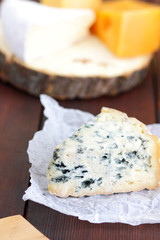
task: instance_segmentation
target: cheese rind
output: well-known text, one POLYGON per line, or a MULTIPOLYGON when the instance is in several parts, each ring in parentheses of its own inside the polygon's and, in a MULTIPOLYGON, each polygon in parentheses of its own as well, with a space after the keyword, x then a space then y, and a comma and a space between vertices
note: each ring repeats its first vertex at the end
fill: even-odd
POLYGON ((134 1, 123 0, 123 1, 111 1, 103 3, 100 8, 97 12, 97 18, 96 22, 90 30, 99 37, 100 37, 114 54, 120 57, 131 57, 145 54, 152 53, 159 49, 160 45, 160 7, 155 5, 142 2, 134 1))
POLYGON ((95 19, 95 15, 92 10, 82 9, 67 9, 51 8, 34 2, 23 0, 7 0, 2 2, 1 9, 1 18, 3 31, 5 40, 13 53, 26 63, 32 63, 36 59, 49 55, 53 55, 85 39, 89 34, 89 28, 93 23, 95 19))
POLYGON ((79 197, 87 195, 88 196, 98 194, 107 194, 123 192, 139 191, 145 188, 150 189, 154 189, 157 187, 160 180, 160 165, 159 161, 160 155, 159 151, 160 143, 157 137, 150 134, 146 127, 140 122, 134 118, 128 118, 127 115, 116 110, 105 108, 103 108, 101 113, 97 116, 93 122, 89 122, 84 125, 76 132, 62 143, 56 147, 53 154, 53 158, 49 166, 48 171, 49 189, 50 193, 62 197, 72 196, 79 197))

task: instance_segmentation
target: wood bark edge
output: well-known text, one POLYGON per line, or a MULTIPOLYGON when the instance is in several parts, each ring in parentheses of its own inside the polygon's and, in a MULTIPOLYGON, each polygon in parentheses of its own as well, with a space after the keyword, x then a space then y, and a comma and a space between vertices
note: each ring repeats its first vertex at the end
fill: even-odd
POLYGON ((41 94, 47 94, 55 98, 60 100, 77 98, 86 99, 109 95, 113 96, 118 94, 129 90, 133 88, 141 83, 145 77, 147 73, 147 68, 145 65, 143 68, 132 73, 121 76, 109 78, 97 77, 73 77, 56 75, 49 75, 42 72, 37 71, 26 66, 22 64, 13 57, 9 60, 4 53, 0 52, 0 77, 3 82, 7 82, 11 84, 19 89, 24 91, 32 95, 37 96, 41 94))

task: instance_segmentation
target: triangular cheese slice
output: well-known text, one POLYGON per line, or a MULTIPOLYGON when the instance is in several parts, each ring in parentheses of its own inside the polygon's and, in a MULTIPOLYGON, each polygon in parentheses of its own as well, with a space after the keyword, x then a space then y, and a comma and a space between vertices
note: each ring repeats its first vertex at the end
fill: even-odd
POLYGON ((49 189, 50 193, 62 197, 74 196, 77 197, 94 195, 99 194, 108 194, 135 191, 139 191, 145 189, 156 189, 160 180, 160 165, 159 161, 160 155, 160 142, 158 138, 150 133, 144 124, 134 118, 129 118, 126 114, 119 111, 107 108, 103 108, 100 114, 96 116, 93 122, 88 122, 81 127, 70 137, 56 147, 53 154, 53 158, 49 166, 48 171, 49 189))

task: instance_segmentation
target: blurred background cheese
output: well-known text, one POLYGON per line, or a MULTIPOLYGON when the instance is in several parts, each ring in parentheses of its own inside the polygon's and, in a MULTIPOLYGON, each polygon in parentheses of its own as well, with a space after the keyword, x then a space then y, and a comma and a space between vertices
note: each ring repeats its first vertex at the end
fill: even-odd
POLYGON ((90 30, 97 35, 109 48, 113 53, 120 57, 129 57, 141 55, 155 52, 159 48, 160 44, 160 7, 156 5, 143 2, 129 0, 123 1, 107 1, 101 4, 101 6, 97 12, 97 19, 94 25, 90 30))
POLYGON ((95 15, 93 11, 89 9, 75 9, 77 10, 67 9, 51 8, 38 3, 28 1, 24 0, 6 0, 2 2, 1 9, 1 18, 4 36, 6 41, 12 52, 26 63, 30 63, 37 58, 56 53, 63 50, 84 39, 89 35, 89 29, 95 20, 95 15))
POLYGON ((41 3, 47 6, 54 7, 62 7, 62 1, 60 0, 40 0, 41 3))
POLYGON ((27 64, 22 61, 9 50, 4 39, 2 29, 0 23, 0 50, 1 68, 0 70, 1 78, 4 82, 8 82, 20 89, 34 95, 38 96, 43 93, 50 95, 55 98, 60 99, 87 98, 93 98, 104 95, 115 95, 119 93, 130 89, 141 83, 146 75, 148 66, 153 55, 146 55, 138 57, 121 59, 112 54, 102 42, 96 37, 91 35, 81 42, 54 55, 52 54, 40 58, 29 64, 27 64))
POLYGON ((43 4, 25 0, 3 0, 1 7, 0 30, 0 56, 3 60, 3 65, 0 72, 3 81, 8 82, 21 89, 37 96, 42 93, 46 93, 58 99, 91 98, 106 95, 115 95, 128 90, 141 83, 145 76, 154 52, 159 46, 159 8, 148 5, 131 1, 108 2, 104 3, 94 0, 58 0, 52 0, 54 7, 44 6, 50 2, 43 0, 43 4), (95 37, 90 30, 91 26, 96 35, 95 37), (144 36, 142 42, 138 41, 140 36, 144 36), (144 53, 150 47, 152 47, 150 52, 144 53), (76 9, 89 7, 93 9, 76 9), (141 25, 138 23, 142 17, 141 25))
POLYGON ((72 8, 89 8, 95 10, 97 10, 99 7, 102 1, 100 0, 41 0, 41 3, 49 6, 55 7, 72 8))

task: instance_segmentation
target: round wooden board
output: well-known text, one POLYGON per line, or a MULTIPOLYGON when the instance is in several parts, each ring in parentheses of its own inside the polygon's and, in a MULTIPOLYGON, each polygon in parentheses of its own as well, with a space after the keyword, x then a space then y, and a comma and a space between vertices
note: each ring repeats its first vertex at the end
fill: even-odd
POLYGON ((33 69, 29 68, 22 63, 13 58, 9 59, 0 51, 0 76, 2 81, 10 83, 14 86, 24 91, 33 95, 38 96, 41 94, 47 94, 57 99, 69 99, 80 98, 84 99, 89 98, 94 98, 105 95, 116 95, 122 92, 127 91, 131 89, 141 83, 145 77, 147 72, 147 67, 145 66, 141 69, 127 75, 110 78, 94 77, 72 77, 56 75, 49 75, 42 72, 37 71, 33 69))

